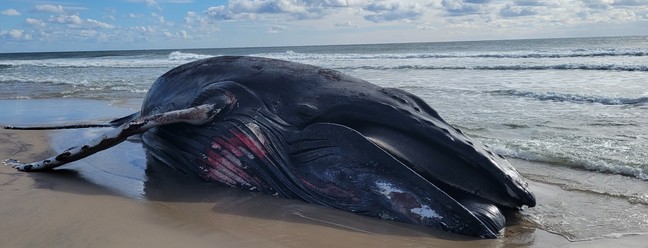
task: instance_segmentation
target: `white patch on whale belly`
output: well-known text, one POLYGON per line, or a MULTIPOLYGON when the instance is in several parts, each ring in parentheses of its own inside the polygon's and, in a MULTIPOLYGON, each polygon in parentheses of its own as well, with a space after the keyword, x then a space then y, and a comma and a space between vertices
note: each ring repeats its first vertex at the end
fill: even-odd
POLYGON ((391 199, 392 196, 390 195, 393 193, 404 193, 404 191, 395 187, 394 186, 393 184, 386 182, 376 182, 375 184, 379 189, 380 190, 379 193, 385 196, 389 199, 391 199))
POLYGON ((245 123, 245 125, 248 129, 248 130, 252 131, 257 138, 261 143, 261 145, 266 145, 269 143, 265 138, 260 127, 255 123, 249 122, 250 123, 245 123))
POLYGON ((429 219, 438 218, 442 218, 437 212, 430 208, 430 206, 426 205, 421 205, 421 207, 419 208, 413 208, 409 211, 412 213, 420 216, 424 218, 431 218, 429 219))

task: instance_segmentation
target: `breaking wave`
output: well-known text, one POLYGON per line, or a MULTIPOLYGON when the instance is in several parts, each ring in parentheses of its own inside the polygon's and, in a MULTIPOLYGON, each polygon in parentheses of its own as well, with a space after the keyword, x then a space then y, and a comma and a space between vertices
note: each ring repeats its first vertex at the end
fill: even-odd
POLYGON ((581 64, 559 64, 557 65, 496 65, 474 66, 457 66, 413 65, 383 66, 362 66, 340 67, 334 68, 340 70, 419 70, 586 70, 609 71, 639 71, 643 72, 648 71, 648 65, 619 65, 615 64, 603 65, 581 64))
POLYGON ((284 59, 311 60, 321 59, 334 60, 344 60, 351 59, 355 60, 390 59, 433 59, 456 58, 511 58, 515 59, 524 58, 568 58, 591 57, 617 57, 621 56, 632 57, 639 57, 648 56, 648 50, 622 50, 610 49, 608 50, 580 50, 558 51, 513 51, 484 53, 464 52, 440 53, 393 53, 373 54, 351 53, 327 54, 329 53, 302 53, 291 50, 287 50, 282 53, 261 53, 252 55, 271 57, 284 59))
POLYGON ((112 56, 96 57, 74 58, 31 59, 25 60, 8 60, 0 61, 0 69, 8 68, 16 66, 28 66, 58 68, 171 68, 187 62, 212 57, 212 55, 189 53, 174 51, 165 56, 163 55, 149 55, 127 56, 112 56))
POLYGON ((174 51, 169 54, 168 57, 169 60, 174 61, 180 60, 183 61, 190 61, 208 58, 213 56, 214 55, 209 55, 190 53, 186 53, 178 51, 174 51))
POLYGON ((531 161, 546 163, 568 167, 600 172, 618 174, 632 177, 648 181, 648 164, 636 165, 625 164, 629 161, 618 161, 602 159, 598 157, 594 156, 589 157, 585 155, 566 155, 549 148, 532 151, 527 148, 519 147, 514 144, 491 144, 493 149, 499 154, 509 157, 531 161))
POLYGON ((0 93, 0 100, 5 99, 36 99, 59 98, 91 98, 95 99, 130 98, 142 98, 148 90, 148 85, 140 85, 130 84, 126 82, 119 83, 115 82, 94 82, 76 83, 60 81, 46 81, 0 80, 0 87, 4 88, 0 93))
POLYGON ((512 90, 499 90, 489 92, 495 95, 501 95, 510 96, 531 98, 543 101, 569 102, 578 103, 597 103, 605 105, 644 105, 648 104, 648 97, 629 98, 619 97, 609 97, 601 96, 583 95, 568 93, 546 92, 536 92, 515 90, 511 89, 512 90))

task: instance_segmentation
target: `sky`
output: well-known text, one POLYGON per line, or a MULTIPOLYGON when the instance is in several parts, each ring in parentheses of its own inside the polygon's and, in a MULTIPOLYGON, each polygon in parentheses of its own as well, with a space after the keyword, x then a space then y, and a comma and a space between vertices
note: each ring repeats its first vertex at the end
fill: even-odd
POLYGON ((0 0, 0 53, 14 52, 68 51, 250 47, 416 42, 582 37, 648 35, 648 0, 429 0, 411 1, 381 0, 254 0, 248 1, 228 0, 88 0, 84 1, 62 0, 0 0))

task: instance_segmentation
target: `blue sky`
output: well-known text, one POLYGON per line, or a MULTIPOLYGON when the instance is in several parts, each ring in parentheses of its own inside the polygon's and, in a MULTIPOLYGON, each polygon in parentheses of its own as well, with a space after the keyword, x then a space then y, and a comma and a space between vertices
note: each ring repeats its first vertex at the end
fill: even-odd
POLYGON ((356 0, 254 0, 250 1, 220 0, 205 1, 197 0, 150 0, 76 1, 0 0, 0 52, 61 51, 92 50, 210 48, 233 47, 376 43, 453 41, 458 40, 472 40, 604 36, 648 35, 648 0, 434 0, 406 1, 386 0, 378 1, 356 0))

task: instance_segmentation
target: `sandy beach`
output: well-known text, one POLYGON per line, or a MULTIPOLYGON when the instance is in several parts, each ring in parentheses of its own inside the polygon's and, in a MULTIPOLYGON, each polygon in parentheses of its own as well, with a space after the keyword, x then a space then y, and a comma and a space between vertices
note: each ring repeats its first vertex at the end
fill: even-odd
MULTIPOLYGON (((619 176, 576 171, 572 173, 562 168, 554 173, 562 175, 548 180, 542 174, 553 173, 551 165, 541 165, 519 160, 510 161, 529 179, 531 188, 537 196, 538 206, 511 217, 502 239, 478 240, 423 227, 374 219, 323 207, 200 182, 171 173, 147 168, 146 156, 140 144, 135 140, 127 142, 83 160, 47 173, 23 173, 2 165, 0 170, 0 247, 254 247, 612 247, 644 247, 648 241, 648 226, 645 216, 602 218, 602 213, 632 209, 632 213, 648 213, 647 205, 643 199, 629 202, 626 198, 569 188, 568 180, 594 184, 605 182, 629 195, 646 189, 645 181, 636 180, 619 186, 611 185, 619 176), (538 218, 552 213, 564 216, 548 220, 538 218), (620 222, 638 221, 629 225, 613 226, 615 218, 620 222), (569 225, 588 218, 591 224, 569 225), (570 224, 559 223, 561 218, 570 224)), ((132 110, 134 103, 111 104, 104 102, 81 100, 67 100, 63 104, 57 100, 45 100, 36 103, 45 108, 36 112, 53 111, 59 115, 38 117, 38 113, 22 112, 30 118, 17 118, 16 107, 25 105, 26 100, 2 101, 0 109, 0 125, 17 124, 33 124, 51 121, 106 120, 109 116, 118 117, 132 110), (68 106, 77 106, 72 115, 68 106), (94 104, 105 105, 98 109, 94 104)), ((15 131, 1 129, 0 134, 0 159, 10 158, 26 161, 39 160, 98 133, 102 130, 28 131, 15 131)))

